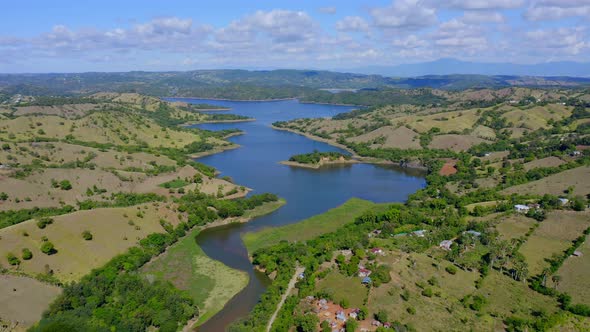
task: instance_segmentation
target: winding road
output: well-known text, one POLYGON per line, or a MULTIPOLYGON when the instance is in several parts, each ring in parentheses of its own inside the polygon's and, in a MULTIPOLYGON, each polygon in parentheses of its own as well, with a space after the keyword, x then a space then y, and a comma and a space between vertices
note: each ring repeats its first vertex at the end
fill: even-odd
POLYGON ((305 271, 305 267, 297 267, 295 273, 289 283, 288 286, 281 299, 277 306, 277 308, 271 317, 268 323, 266 330, 268 332, 270 332, 272 326, 275 320, 287 297, 292 291, 297 281, 298 276, 305 271))

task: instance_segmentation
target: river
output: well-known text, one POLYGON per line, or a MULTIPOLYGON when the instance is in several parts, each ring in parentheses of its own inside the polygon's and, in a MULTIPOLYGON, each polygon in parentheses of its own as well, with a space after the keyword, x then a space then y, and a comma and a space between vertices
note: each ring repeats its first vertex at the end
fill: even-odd
POLYGON ((168 98, 169 101, 182 101, 197 104, 207 104, 228 106, 231 113, 257 118, 252 122, 198 125, 199 128, 214 130, 235 128, 243 130, 246 134, 229 138, 233 142, 239 144, 240 148, 200 158, 199 161, 217 168, 224 175, 232 177, 236 183, 254 189, 253 193, 271 192, 287 200, 287 204, 273 213, 258 218, 246 224, 230 225, 205 230, 197 236, 196 241, 208 256, 236 269, 246 271, 250 278, 247 287, 234 297, 221 311, 199 327, 199 331, 223 331, 235 320, 245 317, 254 306, 270 281, 265 275, 253 269, 240 236, 245 232, 252 232, 264 227, 286 225, 322 213, 343 203, 350 198, 356 197, 377 202, 404 202, 408 195, 425 186, 423 175, 420 171, 390 166, 363 164, 330 167, 317 170, 299 168, 278 164, 283 160, 287 160, 291 155, 319 151, 343 151, 326 143, 318 142, 297 134, 271 129, 270 124, 274 122, 309 117, 330 117, 338 113, 350 111, 353 107, 328 105, 302 104, 295 100, 264 102, 247 102, 208 100, 204 99, 168 98))

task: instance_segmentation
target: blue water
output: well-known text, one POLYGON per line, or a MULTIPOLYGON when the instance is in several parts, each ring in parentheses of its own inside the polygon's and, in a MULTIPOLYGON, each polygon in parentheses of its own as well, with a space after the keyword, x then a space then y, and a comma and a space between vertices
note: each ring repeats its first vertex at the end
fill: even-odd
POLYGON ((243 130, 246 134, 229 138, 233 143, 240 144, 240 148, 201 158, 199 161, 216 168, 224 175, 232 177, 236 183, 254 189, 253 193, 271 192, 287 200, 287 204, 275 212, 241 225, 231 225, 202 231, 197 238, 197 242, 210 257, 221 261, 228 266, 249 272, 250 284, 240 293, 220 312, 199 328, 203 331, 222 331, 235 320, 246 315, 256 303, 269 282, 266 276, 254 271, 242 242, 240 234, 257 230, 263 227, 278 226, 295 222, 326 211, 339 205, 353 197, 379 202, 398 202, 406 200, 407 196, 426 185, 422 173, 397 167, 362 164, 329 167, 316 170, 293 167, 279 164, 282 160, 288 160, 291 155, 319 151, 345 151, 321 142, 317 142, 297 134, 271 129, 270 123, 306 117, 330 117, 338 113, 351 111, 351 107, 330 105, 302 104, 295 100, 267 102, 242 102, 196 99, 171 99, 198 104, 203 103, 231 107, 229 112, 256 118, 254 122, 197 125, 201 129, 216 130, 235 128, 243 130))

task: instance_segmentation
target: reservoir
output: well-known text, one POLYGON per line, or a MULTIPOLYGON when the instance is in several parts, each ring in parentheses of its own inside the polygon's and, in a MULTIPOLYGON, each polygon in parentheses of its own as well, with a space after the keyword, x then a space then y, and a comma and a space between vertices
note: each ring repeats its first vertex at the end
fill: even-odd
POLYGON ((329 117, 354 109, 346 106, 303 104, 295 100, 260 102, 248 102, 168 98, 167 101, 181 101, 190 103, 219 105, 231 108, 230 113, 248 116, 257 119, 251 122, 197 125, 201 129, 216 130, 236 128, 245 131, 243 135, 231 137, 231 141, 242 147, 197 159, 221 171, 220 176, 230 176, 237 184, 252 188, 254 194, 269 192, 286 199, 287 204, 270 214, 258 218, 246 224, 235 224, 205 230, 196 237, 196 241, 208 256, 236 269, 247 271, 250 279, 247 287, 235 296, 221 311, 199 327, 199 331, 223 331, 233 322, 246 316, 256 303, 270 281, 265 275, 253 269, 241 239, 241 234, 258 230, 262 228, 290 224, 324 212, 341 204, 353 197, 379 202, 404 202, 410 194, 425 186, 424 173, 417 170, 389 166, 362 164, 329 167, 316 170, 292 167, 278 164, 295 154, 308 153, 315 151, 345 151, 322 142, 318 142, 297 134, 272 129, 271 124, 276 121, 284 121, 299 118, 314 118, 329 117))

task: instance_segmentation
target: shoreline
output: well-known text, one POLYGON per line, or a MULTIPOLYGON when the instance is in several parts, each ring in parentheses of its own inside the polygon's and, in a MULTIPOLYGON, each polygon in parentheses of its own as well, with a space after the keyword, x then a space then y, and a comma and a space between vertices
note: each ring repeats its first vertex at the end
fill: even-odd
POLYGON ((236 123, 249 122, 253 122, 257 120, 254 118, 247 118, 249 119, 244 119, 224 120, 210 120, 204 121, 190 122, 180 125, 184 127, 185 127, 197 125, 202 124, 214 124, 221 123, 219 124, 228 123, 236 123))
MULTIPOLYGON (((303 133, 289 128, 284 128, 278 127, 271 125, 271 128, 278 130, 285 131, 300 135, 312 140, 325 143, 330 145, 344 150, 351 153, 351 157, 355 159, 360 163, 382 165, 388 165, 397 166, 403 168, 418 169, 416 170, 428 171, 428 168, 422 165, 418 165, 410 163, 403 166, 401 162, 397 162, 369 157, 365 157, 357 155, 353 150, 339 143, 326 139, 319 137, 317 137, 307 133, 303 133)), ((295 165, 288 165, 292 166, 301 167, 295 165)))
MULTIPOLYGON (((236 149, 241 147, 241 145, 233 143, 230 145, 212 149, 213 150, 209 150, 189 155, 190 160, 191 159, 198 159, 207 156, 223 152, 230 150, 236 149)), ((233 135, 232 136, 242 135, 237 133, 233 135)), ((226 137, 226 138, 230 137, 231 134, 226 137)))
POLYGON ((339 161, 322 162, 315 164, 308 164, 300 163, 292 161, 280 161, 279 164, 285 165, 287 166, 303 168, 310 169, 316 169, 316 170, 326 166, 339 165, 350 165, 352 164, 363 163, 359 160, 353 159, 349 159, 351 160, 339 161))
MULTIPOLYGON (((264 102, 281 101, 295 100, 299 99, 295 97, 288 98, 266 99, 235 99, 223 98, 203 97, 160 97, 163 98, 186 99, 195 99, 208 100, 225 101, 246 102, 264 102)), ((228 110, 230 109, 232 108, 228 108, 228 110)))

